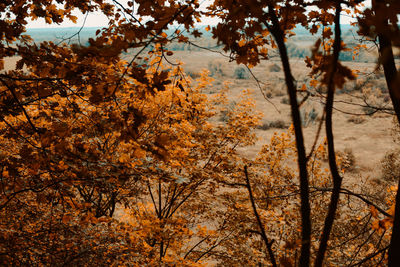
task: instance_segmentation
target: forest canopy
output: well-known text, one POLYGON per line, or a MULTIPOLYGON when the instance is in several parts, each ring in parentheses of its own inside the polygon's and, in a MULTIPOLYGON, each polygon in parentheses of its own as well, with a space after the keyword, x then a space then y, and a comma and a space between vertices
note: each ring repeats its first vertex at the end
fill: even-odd
POLYGON ((99 266, 118 265, 137 266, 311 266, 400 266, 400 196, 397 176, 379 192, 367 193, 371 188, 361 183, 350 187, 346 184, 350 158, 336 153, 333 126, 335 97, 349 82, 357 80, 358 72, 342 62, 374 46, 377 50, 375 62, 383 71, 390 108, 372 107, 372 113, 386 112, 394 116, 396 125, 400 122, 400 76, 395 62, 400 44, 399 16, 400 2, 396 0, 372 0, 370 7, 362 0, 277 0, 247 1, 218 0, 205 3, 196 0, 174 1, 136 1, 73 0, 41 1, 3 0, 0 6, 0 265, 99 266), (248 89, 235 98, 234 106, 229 104, 229 83, 225 83, 216 93, 208 93, 218 67, 195 76, 187 74, 182 64, 170 61, 173 44, 189 45, 215 53, 223 54, 227 61, 243 65, 234 71, 238 79, 257 78, 251 73, 252 68, 273 57, 280 60, 274 71, 282 73, 290 111, 291 124, 284 132, 274 134, 253 159, 240 152, 257 142, 255 131, 262 121, 248 89), (83 28, 59 42, 46 40, 34 41, 27 33, 28 20, 43 19, 46 23, 56 25, 66 21, 76 22, 76 11, 86 14, 101 12, 108 18, 108 26, 99 29, 84 43, 68 41, 79 36, 83 28), (319 126, 315 136, 304 136, 304 119, 300 109, 309 97, 319 97, 324 109, 322 117, 314 118, 319 126), (300 26, 314 37, 311 49, 298 50, 289 40, 300 26), (309 81, 304 83, 294 73, 290 53, 300 53, 308 68, 309 81), (342 15, 353 16, 358 38, 349 43, 343 38, 341 19, 342 15), (194 41, 206 33, 218 47, 202 46, 194 41), (217 18, 218 22, 201 30, 195 25, 208 18, 217 18), (15 67, 5 68, 6 60, 16 59, 15 67), (306 138, 312 145, 306 147, 306 138))

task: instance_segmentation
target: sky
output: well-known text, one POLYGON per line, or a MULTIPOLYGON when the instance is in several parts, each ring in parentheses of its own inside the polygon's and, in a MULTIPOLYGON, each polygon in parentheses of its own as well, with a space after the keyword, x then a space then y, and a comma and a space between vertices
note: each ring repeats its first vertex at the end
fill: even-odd
MULTIPOLYGON (((89 14, 85 21, 85 17, 81 12, 76 12, 74 15, 78 17, 77 23, 75 24, 69 21, 64 22, 58 25, 54 24, 46 24, 44 19, 39 19, 34 21, 30 21, 27 26, 27 28, 48 28, 71 27, 80 27, 84 24, 85 27, 102 27, 107 26, 108 21, 107 17, 99 12, 89 14)), ((356 21, 342 11, 341 22, 343 24, 347 24, 356 21)), ((217 20, 205 19, 199 24, 204 25, 211 25, 216 24, 217 20)), ((367 6, 371 6, 371 0, 367 0, 365 4, 367 6)), ((203 3, 204 4, 210 0, 205 0, 203 3)))
POLYGON ((107 26, 107 24, 108 20, 106 16, 99 12, 91 13, 87 16, 86 20, 85 22, 85 17, 82 13, 78 12, 77 11, 74 15, 78 17, 77 23, 76 24, 70 21, 66 21, 60 24, 49 24, 45 23, 44 19, 39 19, 32 21, 28 22, 27 28, 48 28, 69 27, 80 27, 84 24, 85 27, 102 27, 107 26))

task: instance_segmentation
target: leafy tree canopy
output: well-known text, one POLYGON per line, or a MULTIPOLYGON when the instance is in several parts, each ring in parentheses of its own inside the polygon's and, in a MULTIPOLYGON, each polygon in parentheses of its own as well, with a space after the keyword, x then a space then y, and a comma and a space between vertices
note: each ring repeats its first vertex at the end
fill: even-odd
MULTIPOLYGON (((356 79, 356 72, 340 62, 340 52, 349 50, 341 37, 340 17, 342 13, 357 17, 360 34, 368 41, 376 41, 379 49, 378 61, 383 67, 394 113, 400 122, 400 81, 394 59, 393 47, 400 47, 398 20, 400 4, 397 0, 373 0, 372 7, 364 8, 362 0, 334 1, 323 0, 209 1, 205 4, 196 0, 176 1, 152 1, 138 0, 125 2, 96 0, 34 1, 5 0, 0 3, 0 261, 3 265, 142 265, 160 266, 235 265, 309 266, 313 260, 315 265, 400 265, 400 195, 396 186, 389 187, 381 203, 361 193, 366 188, 346 188, 341 182, 346 176, 344 158, 336 157, 332 125, 332 113, 335 94, 347 81, 356 79), (212 96, 204 93, 212 80, 206 71, 196 81, 186 76, 183 67, 168 60, 172 52, 165 48, 173 41, 192 43, 188 36, 201 37, 201 32, 194 26, 205 16, 219 19, 217 25, 205 28, 233 61, 245 65, 249 69, 270 57, 271 50, 276 49, 280 56, 291 109, 292 126, 282 135, 275 135, 254 160, 243 157, 238 149, 254 144, 256 137, 253 131, 261 119, 248 92, 244 90, 234 109, 227 108, 229 85, 212 96), (109 18, 108 26, 98 30, 86 45, 46 41, 35 44, 25 32, 29 19, 43 19, 49 24, 57 24, 67 20, 76 21, 74 10, 87 14, 98 10, 109 18), (292 73, 286 42, 297 24, 319 37, 305 60, 310 70, 311 82, 300 85, 292 73), (322 88, 326 89, 323 98, 325 109, 316 139, 310 151, 305 151, 298 97, 322 88), (9 70, 3 68, 8 57, 17 57, 16 68, 9 70), (317 142, 323 123, 326 137, 322 145, 317 142), (217 120, 223 113, 225 122, 217 120)), ((351 48, 359 51, 366 46, 361 41, 351 48)))

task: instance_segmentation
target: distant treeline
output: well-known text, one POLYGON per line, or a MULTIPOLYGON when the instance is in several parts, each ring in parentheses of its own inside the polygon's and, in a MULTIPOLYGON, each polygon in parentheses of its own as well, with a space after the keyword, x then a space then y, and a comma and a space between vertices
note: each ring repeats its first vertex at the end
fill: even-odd
POLYGON ((79 43, 83 45, 88 45, 89 38, 94 38, 97 30, 101 28, 97 27, 85 27, 81 29, 78 27, 69 27, 65 28, 41 28, 27 29, 26 34, 31 36, 34 42, 38 43, 45 41, 62 42, 79 43))
MULTIPOLYGON (((89 38, 94 38, 95 34, 99 27, 85 27, 81 29, 78 27, 71 27, 67 28, 46 28, 28 29, 26 34, 31 36, 36 43, 47 41, 73 43, 78 43, 85 46, 88 45, 89 38)), ((288 43, 287 47, 289 56, 296 58, 304 58, 310 55, 310 46, 316 39, 318 35, 311 35, 307 29, 301 26, 299 26, 293 30, 296 35, 288 43), (306 42, 301 46, 296 44, 296 43, 306 42)), ((193 42, 197 45, 174 42, 168 45, 167 48, 173 51, 201 51, 200 47, 210 49, 218 49, 220 48, 214 39, 211 38, 212 34, 211 32, 205 30, 207 26, 200 26, 196 29, 203 34, 201 38, 193 38, 193 42)), ((352 39, 357 38, 357 28, 350 25, 341 25, 342 27, 343 37, 347 43, 351 43, 347 47, 351 47, 352 39)), ((340 55, 340 60, 345 61, 353 61, 353 52, 351 51, 342 51, 340 55)), ((365 53, 360 53, 354 60, 364 62, 368 62, 370 57, 365 53)), ((169 29, 166 34, 172 34, 175 29, 169 29)))

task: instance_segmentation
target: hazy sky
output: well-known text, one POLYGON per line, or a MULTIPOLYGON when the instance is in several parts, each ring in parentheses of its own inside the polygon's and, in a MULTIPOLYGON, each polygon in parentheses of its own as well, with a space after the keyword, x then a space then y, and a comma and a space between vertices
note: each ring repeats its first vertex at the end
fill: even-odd
MULTIPOLYGON (((44 19, 39 19, 28 23, 27 28, 43 28, 66 27, 80 27, 83 25, 85 16, 80 13, 81 12, 76 12, 75 16, 77 16, 78 20, 76 24, 69 21, 63 23, 59 25, 53 24, 46 24, 44 19)), ((99 13, 92 13, 87 16, 85 23, 85 27, 100 27, 107 26, 108 20, 103 14, 99 13)), ((354 21, 354 20, 346 14, 342 12, 341 21, 344 25, 354 21)), ((201 24, 215 24, 216 20, 205 19, 201 24)), ((366 0, 366 6, 370 6, 371 0, 366 0)), ((203 1, 203 5, 204 3, 209 1, 205 0, 207 1, 203 1)), ((120 1, 121 3, 127 1, 120 1)))

